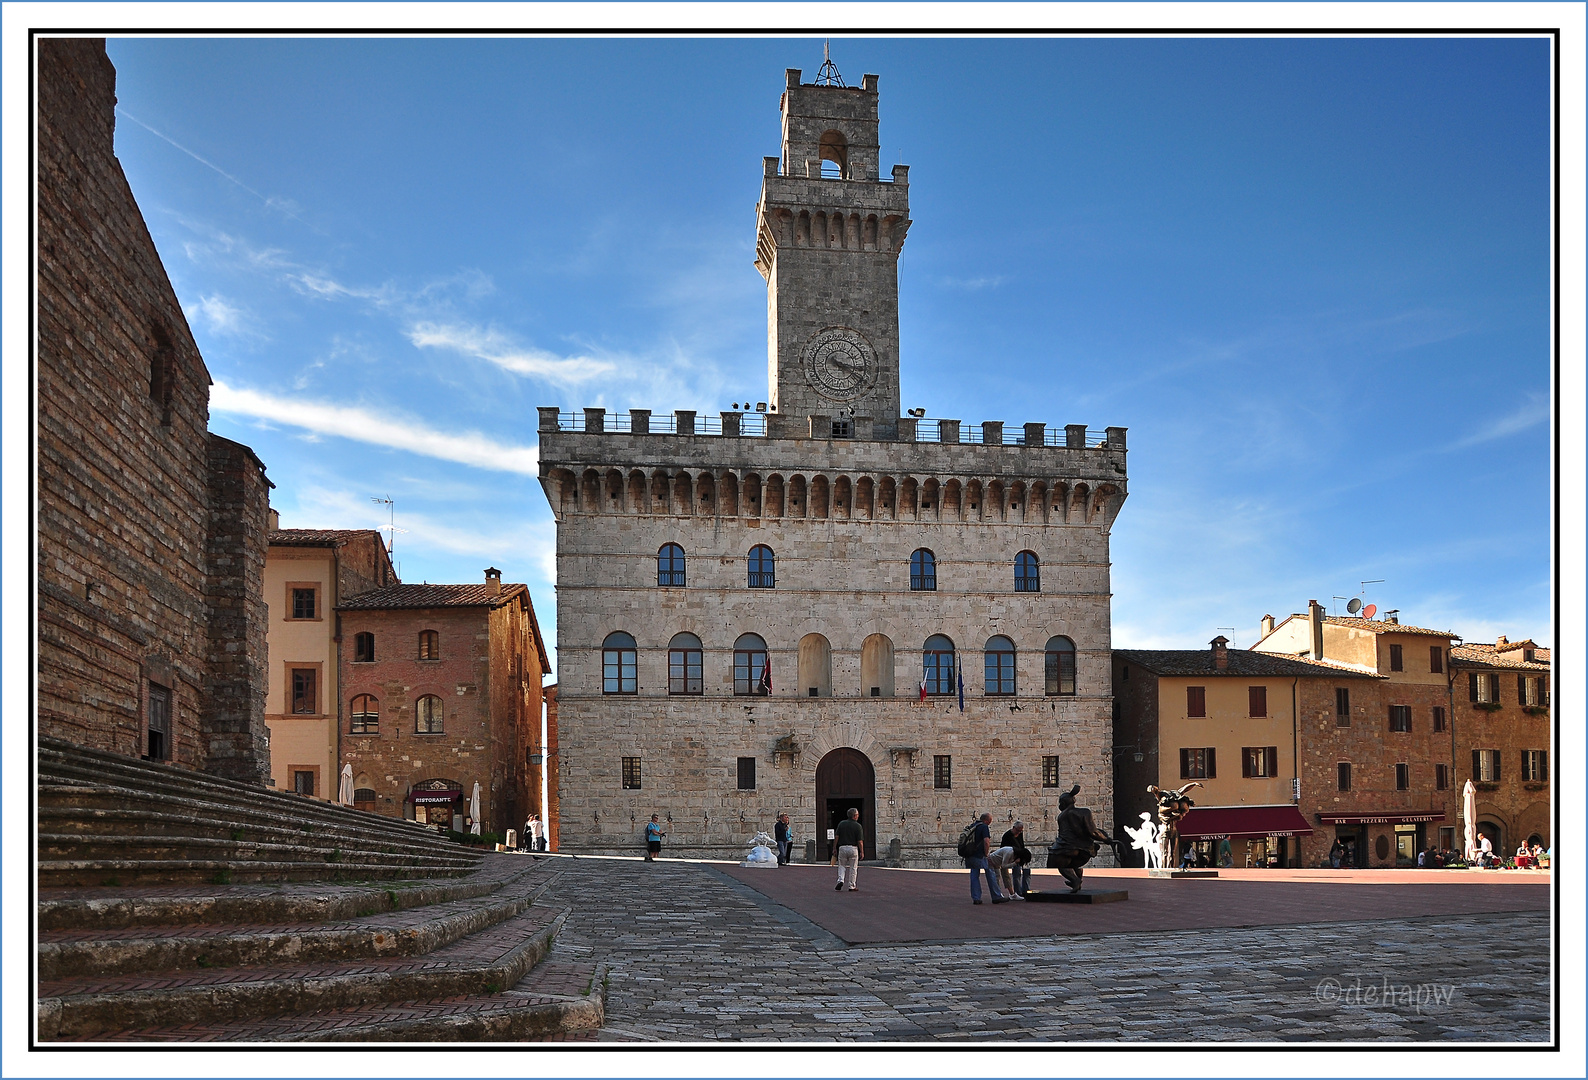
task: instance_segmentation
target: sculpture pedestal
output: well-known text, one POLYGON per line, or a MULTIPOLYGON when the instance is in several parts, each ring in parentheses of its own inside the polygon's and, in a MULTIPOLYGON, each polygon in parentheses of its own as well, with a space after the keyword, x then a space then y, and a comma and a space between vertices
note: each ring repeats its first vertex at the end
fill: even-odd
POLYGON ((1151 878, 1182 879, 1199 878, 1218 878, 1219 872, 1215 869, 1193 869, 1177 870, 1149 869, 1147 875, 1151 878))
POLYGON ((1028 891, 1025 896, 1025 902, 1087 904, 1098 904, 1124 901, 1128 899, 1128 890, 1092 890, 1083 888, 1080 892, 1058 891, 1028 891))

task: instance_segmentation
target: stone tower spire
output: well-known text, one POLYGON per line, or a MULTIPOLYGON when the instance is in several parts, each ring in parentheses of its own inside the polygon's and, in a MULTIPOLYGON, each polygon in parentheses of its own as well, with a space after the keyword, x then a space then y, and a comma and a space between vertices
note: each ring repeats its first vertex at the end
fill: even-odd
POLYGON ((889 181, 881 179, 878 131, 878 76, 867 73, 859 87, 800 83, 800 69, 788 69, 782 103, 782 157, 765 157, 763 187, 758 209, 757 267, 768 283, 768 352, 770 400, 779 414, 795 421, 810 415, 872 417, 877 437, 892 437, 900 407, 897 260, 909 226, 907 166, 894 165, 889 181))

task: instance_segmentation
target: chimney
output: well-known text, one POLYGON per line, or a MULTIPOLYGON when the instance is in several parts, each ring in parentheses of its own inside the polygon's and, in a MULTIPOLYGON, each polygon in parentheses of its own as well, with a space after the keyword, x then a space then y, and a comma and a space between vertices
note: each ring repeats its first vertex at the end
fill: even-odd
POLYGON ((1385 622, 1398 625, 1398 609, 1393 609, 1385 613, 1384 620, 1385 622))
POLYGON ((501 592, 501 571, 494 567, 488 567, 485 571, 485 578, 488 594, 492 596, 499 596, 501 592))
POLYGON ((1211 640, 1213 655, 1214 669, 1220 671, 1228 670, 1228 639, 1222 635, 1220 635, 1211 640))
POLYGON ((267 510, 267 527, 268 531, 280 531, 280 523, 279 512, 272 508, 267 510))
POLYGON ((1309 600, 1308 609, 1308 615, 1311 633, 1311 659, 1316 660, 1322 660, 1324 648, 1324 609, 1314 600, 1309 600))
POLYGON ((1275 626, 1274 616, 1265 614, 1262 618, 1260 626, 1260 633, 1261 637, 1265 638, 1273 633, 1275 626))
POLYGON ((1502 634, 1497 636, 1496 643, 1497 647, 1505 646, 1508 642, 1507 636, 1502 634))

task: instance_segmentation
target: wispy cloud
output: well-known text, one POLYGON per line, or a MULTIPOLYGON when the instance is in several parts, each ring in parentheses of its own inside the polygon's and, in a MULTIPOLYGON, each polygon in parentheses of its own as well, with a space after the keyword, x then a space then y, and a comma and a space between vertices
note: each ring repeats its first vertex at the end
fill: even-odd
POLYGON ((412 324, 405 333, 416 347, 446 349, 488 361, 509 372, 546 379, 553 382, 568 384, 584 382, 612 372, 617 365, 609 361, 587 356, 560 357, 543 350, 518 344, 496 329, 460 324, 449 324, 424 321, 412 324))
POLYGON ((201 322, 213 333, 237 336, 248 332, 244 310, 219 295, 211 295, 200 299, 189 306, 186 312, 190 320, 201 322))
POLYGON ((990 288, 995 288, 1003 284, 1008 279, 1003 275, 983 275, 971 278, 942 277, 940 283, 943 287, 968 291, 978 291, 990 288))
POLYGON ((1482 428, 1453 444, 1449 449, 1460 449, 1504 438, 1528 429, 1549 420, 1549 403, 1544 394, 1533 392, 1528 394, 1523 404, 1508 414, 1493 421, 1482 428))
POLYGON ((234 388, 217 380, 211 390, 210 406, 217 411, 255 417, 273 424, 301 428, 316 436, 336 436, 480 468, 538 476, 538 447, 504 444, 477 432, 450 433, 435 430, 412 418, 397 413, 374 413, 364 408, 282 397, 250 389, 234 388))
POLYGON ((192 158, 258 199, 268 207, 307 225, 297 212, 297 204, 289 199, 265 195, 245 183, 237 177, 146 123, 118 106, 115 111, 176 149, 192 158))

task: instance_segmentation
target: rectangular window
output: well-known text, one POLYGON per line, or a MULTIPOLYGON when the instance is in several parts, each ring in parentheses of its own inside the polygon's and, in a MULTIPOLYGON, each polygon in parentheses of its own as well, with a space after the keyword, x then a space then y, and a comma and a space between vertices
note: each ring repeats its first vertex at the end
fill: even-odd
POLYGON ((641 757, 622 757, 622 790, 641 790, 641 757))
POLYGON ((151 683, 148 690, 148 712, 147 757, 151 760, 164 761, 171 759, 171 727, 172 695, 170 689, 151 683))
POLYGON ((1469 697, 1471 701, 1481 703, 1500 704, 1499 676, 1472 672, 1469 676, 1469 697))
POLYGON ((603 692, 607 694, 637 694, 637 650, 626 648, 603 649, 603 692))
POLYGON ((1267 686, 1250 686, 1249 691, 1249 717, 1259 718, 1268 716, 1267 705, 1267 686))
POLYGON ((1278 772, 1277 747, 1242 747, 1243 778, 1268 778, 1276 776, 1278 772))
POLYGON ((935 755, 933 759, 934 763, 934 788, 941 790, 951 789, 951 755, 935 755))
POLYGON ((1045 652, 1045 693, 1049 696, 1070 696, 1076 694, 1075 654, 1073 650, 1065 649, 1045 652))
POLYGON ((317 618, 316 587, 295 587, 291 588, 292 608, 292 620, 312 620, 317 618))
POLYGON ((1501 779, 1501 771, 1500 752, 1496 749, 1473 749, 1473 776, 1479 783, 1498 783, 1501 779))
POLYGON ((756 759, 752 757, 737 757, 737 790, 756 790, 756 759))
POLYGON ((1444 669, 1443 654, 1443 648, 1440 646, 1430 646, 1430 673, 1442 673, 1444 669))
POLYGON ((1389 727, 1392 732, 1411 732, 1411 707, 1406 705, 1390 705, 1389 710, 1389 727))
POLYGON ((1436 790, 1447 790, 1450 786, 1450 769, 1448 765, 1441 763, 1435 765, 1436 790))
POLYGON ((1015 653, 1011 651, 989 651, 984 654, 984 693, 989 696, 1007 696, 1015 694, 1015 653))
POLYGON ((318 714, 317 701, 317 668, 294 668, 290 670, 291 690, 291 710, 292 714, 313 715, 318 714))
POLYGON ((1432 721, 1433 731, 1440 732, 1446 730, 1446 715, 1444 707, 1435 705, 1432 709, 1432 721))
POLYGON ((1346 792, 1351 790, 1351 767, 1350 763, 1344 762, 1337 763, 1337 789, 1342 792, 1346 792))
POLYGON ((1056 788, 1060 786, 1059 771, 1059 756, 1043 756, 1042 784, 1043 788, 1056 788))
POLYGON ((1547 750, 1522 750, 1521 755, 1522 779, 1527 782, 1544 782, 1548 781, 1547 750))
POLYGON ((1398 644, 1389 644, 1389 651, 1390 671, 1403 671, 1403 653, 1402 646, 1398 644))
POLYGON ((1409 766, 1407 763, 1397 763, 1395 766, 1395 775, 1396 789, 1404 791, 1410 789, 1409 766))
POLYGON ((293 790, 300 795, 315 796, 315 773, 311 770, 293 770, 294 784, 293 790))
POLYGON ((698 695, 703 694, 702 651, 697 649, 670 649, 669 654, 669 694, 678 695, 698 695))
POLYGON ((1191 717, 1206 717, 1206 706, 1205 687, 1199 686, 1186 687, 1187 697, 1187 707, 1186 716, 1191 717))
POLYGON ((1337 721, 1337 726, 1350 726, 1350 701, 1349 688, 1339 687, 1335 689, 1335 710, 1337 721))
POLYGON ((1181 779, 1210 779, 1216 777, 1216 755, 1215 748, 1180 748, 1181 779))

